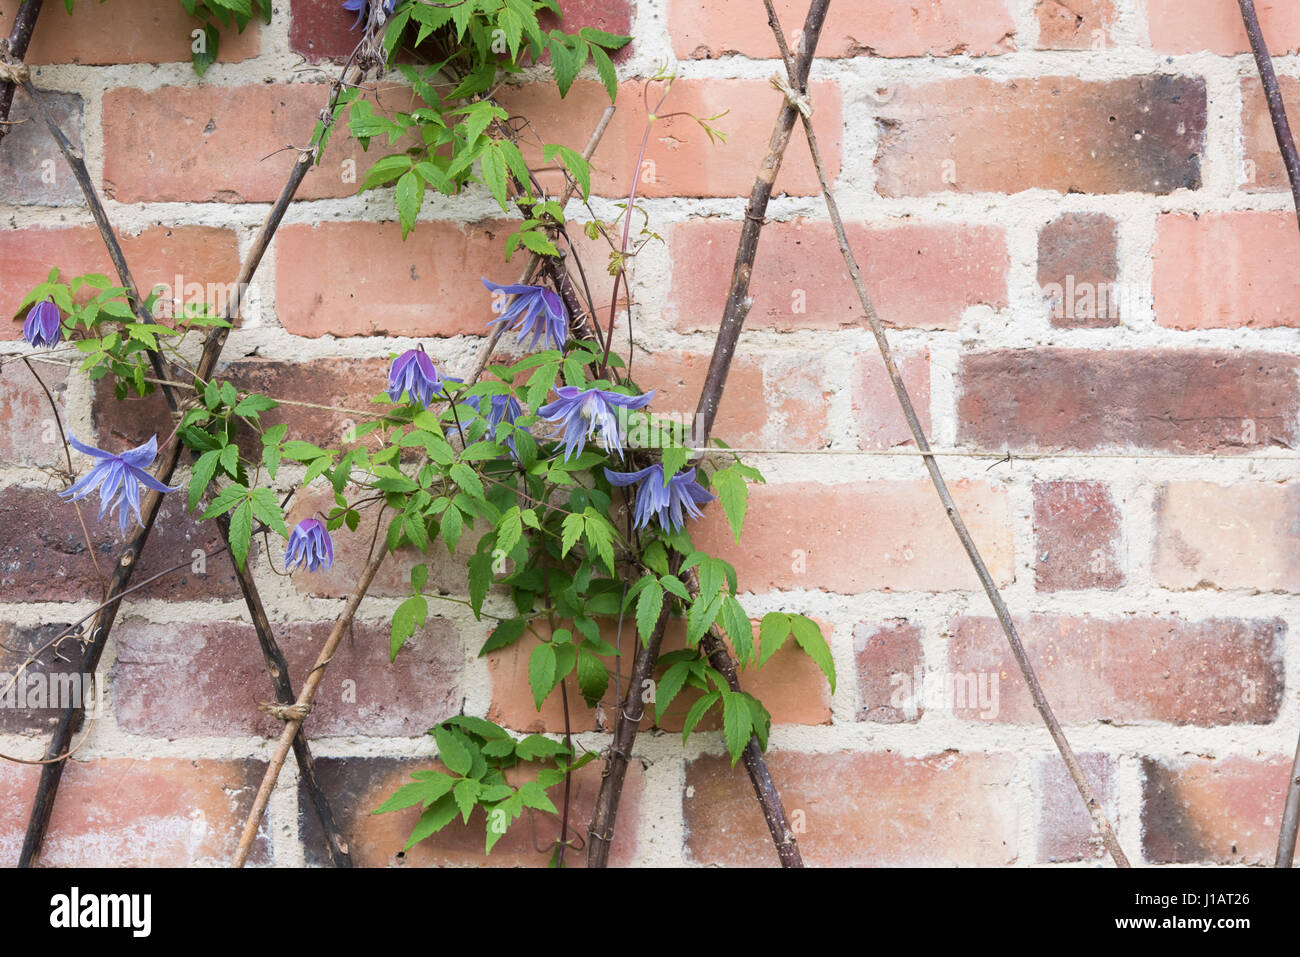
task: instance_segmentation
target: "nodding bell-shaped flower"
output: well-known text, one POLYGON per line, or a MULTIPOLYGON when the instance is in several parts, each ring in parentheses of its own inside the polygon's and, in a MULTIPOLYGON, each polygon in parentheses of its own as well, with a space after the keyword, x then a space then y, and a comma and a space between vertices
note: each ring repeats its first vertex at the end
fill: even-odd
POLYGON ((63 337, 59 309, 51 298, 31 306, 23 325, 23 337, 33 347, 50 349, 57 345, 63 337))
POLYGON ((156 436, 135 449, 116 455, 85 445, 69 434, 68 441, 72 447, 96 460, 91 470, 70 488, 58 494, 73 501, 83 499, 98 488, 101 502, 98 518, 102 521, 106 513, 117 508, 121 533, 125 536, 131 511, 139 524, 143 525, 140 510, 140 486, 163 493, 175 490, 180 487, 167 486, 144 470, 153 463, 157 453, 156 436))
POLYGON ((285 553, 285 571, 297 566, 304 566, 310 572, 331 568, 334 560, 332 540, 323 522, 312 517, 298 523, 290 534, 285 553))
POLYGON ((568 337, 568 315, 562 300, 556 293, 544 287, 522 284, 498 285, 482 277, 483 286, 496 293, 514 296, 500 317, 489 321, 489 325, 503 323, 508 328, 520 330, 516 342, 521 342, 532 332, 532 339, 527 348, 536 349, 539 341, 545 338, 551 348, 563 350, 568 337))
POLYGON ((457 382, 461 380, 441 376, 427 354, 421 349, 413 349, 405 352, 394 361, 390 369, 387 392, 392 402, 399 402, 404 392, 414 401, 427 409, 435 396, 443 391, 445 382, 457 382))
POLYGON ((615 452, 621 456, 623 451, 623 437, 616 409, 637 410, 649 403, 655 391, 639 396, 629 396, 595 388, 580 391, 577 387, 563 386, 555 390, 558 399, 538 409, 538 413, 542 420, 560 424, 563 435, 566 462, 575 454, 581 454, 589 437, 598 432, 602 447, 608 452, 615 452))
POLYGON ((632 473, 618 473, 605 469, 606 478, 615 486, 637 485, 634 518, 635 527, 644 528, 652 517, 657 517, 660 525, 665 531, 678 532, 684 527, 684 515, 698 519, 702 514, 698 506, 713 501, 715 497, 695 481, 696 468, 674 474, 665 486, 662 465, 656 464, 632 473))

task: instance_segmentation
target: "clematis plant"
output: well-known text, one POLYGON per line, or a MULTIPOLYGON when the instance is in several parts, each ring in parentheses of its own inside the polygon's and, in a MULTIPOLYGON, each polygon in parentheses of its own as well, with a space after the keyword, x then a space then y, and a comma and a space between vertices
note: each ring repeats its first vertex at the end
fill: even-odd
POLYGON ((102 521, 106 513, 117 510, 121 534, 126 535, 130 514, 134 514, 137 523, 142 524, 140 509, 140 486, 162 493, 178 490, 161 482, 144 470, 152 465, 157 453, 156 436, 151 437, 146 443, 117 455, 81 443, 74 436, 68 435, 68 442, 75 449, 95 459, 95 464, 87 474, 59 496, 78 502, 98 489, 101 503, 98 518, 102 521))
POLYGON ((285 570, 289 571, 294 567, 305 567, 307 571, 314 572, 332 567, 334 560, 333 543, 325 524, 313 517, 300 521, 290 534, 286 549, 284 562, 285 570))
POLYGON ((573 386, 562 386, 555 389, 557 399, 538 410, 541 420, 559 425, 563 436, 565 461, 584 450, 587 440, 597 434, 605 452, 613 452, 621 457, 624 449, 623 427, 616 409, 628 411, 644 408, 653 399, 654 391, 638 396, 629 396, 598 388, 580 389, 573 386))
POLYGON ((50 349, 55 347, 62 338, 62 329, 60 313, 57 304, 50 298, 32 305, 24 322, 23 337, 33 347, 50 349))
POLYGON ((567 339, 569 318, 563 302, 556 293, 544 287, 523 284, 499 285, 483 278, 482 282, 484 286, 495 293, 513 297, 500 316, 489 321, 489 325, 502 324, 511 331, 518 330, 519 334, 516 341, 521 343, 531 332, 532 338, 527 348, 536 349, 539 342, 545 339, 551 348, 562 350, 567 339))

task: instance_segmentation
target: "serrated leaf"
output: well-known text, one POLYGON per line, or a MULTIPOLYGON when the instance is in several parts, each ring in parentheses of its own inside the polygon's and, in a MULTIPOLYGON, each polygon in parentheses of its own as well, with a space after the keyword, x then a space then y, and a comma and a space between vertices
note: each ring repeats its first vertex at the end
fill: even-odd
POLYGON ((526 621, 521 618, 504 620, 498 624, 480 650, 478 656, 482 657, 494 650, 509 646, 519 639, 526 632, 526 621))
POLYGON ((648 647, 649 642, 663 608, 664 596, 664 589, 657 580, 650 578, 650 583, 646 585, 637 601, 636 621, 637 629, 643 643, 648 647))
POLYGON ((741 475, 731 469, 717 471, 712 477, 712 482, 720 503, 726 515, 736 542, 740 542, 742 528, 747 509, 748 499, 748 484, 741 475))
POLYGON ((522 515, 518 505, 513 505, 505 512, 497 524, 497 539, 496 546, 508 555, 520 540, 522 533, 522 515))
POLYGON ((470 815, 476 805, 481 788, 480 782, 471 778, 465 778, 455 783, 453 794, 458 807, 462 815, 463 822, 468 823, 470 815))
POLYGON ((498 143, 493 143, 483 150, 480 161, 483 181, 503 210, 508 210, 507 176, 507 163, 498 143))
POLYGON ((832 653, 816 622, 802 615, 792 615, 790 619, 791 630, 799 647, 805 651, 827 678, 833 695, 836 687, 836 677, 832 653))
POLYGON ((463 742, 456 734, 446 727, 439 725, 432 729, 438 750, 438 759, 453 773, 461 776, 468 774, 472 767, 473 762, 470 752, 463 742))
POLYGON ((753 716, 743 694, 729 691, 722 691, 724 734, 733 769, 743 753, 752 735, 752 722, 753 716))
POLYGON ((251 501, 246 500, 234 510, 230 520, 230 549, 239 569, 244 568, 250 544, 251 533, 253 518, 253 509, 251 501))
POLYGON ((530 656, 528 670, 529 682, 537 710, 540 711, 542 702, 555 686, 556 666, 556 655, 554 645, 547 643, 542 643, 535 647, 530 656))
POLYGON ((531 734, 517 742, 515 746, 515 752, 521 760, 532 761, 542 758, 568 755, 569 750, 562 742, 554 741, 539 734, 531 734))
POLYGON ((721 622, 741 664, 746 664, 753 655, 754 647, 752 625, 742 606, 736 598, 729 595, 724 597, 721 613, 721 622))
POLYGON ((449 470, 449 476, 461 490, 475 499, 484 500, 484 489, 481 481, 474 469, 463 463, 458 462, 452 465, 449 470))
POLYGON ((450 822, 458 814, 458 807, 452 795, 448 794, 441 798, 425 811, 413 829, 404 849, 408 850, 420 841, 438 832, 450 822))
POLYGON ((604 663, 595 655, 582 647, 578 652, 576 667, 578 686, 583 696, 590 704, 600 700, 609 684, 609 673, 604 663))
POLYGON ((427 601, 422 595, 413 595, 405 600, 395 611, 390 628, 390 661, 395 660, 397 654, 406 641, 413 635, 416 627, 424 627, 427 614, 427 601))
POLYGON ((562 557, 566 556, 581 536, 585 527, 585 520, 583 515, 578 513, 569 513, 562 522, 562 530, 561 553, 562 557))
POLYGON ((712 600, 706 601, 702 595, 691 604, 687 614, 687 632, 686 637, 688 644, 695 646, 715 621, 722 606, 723 595, 719 593, 712 600))
POLYGON ((217 467, 220 454, 220 450, 212 450, 202 454, 193 467, 191 481, 189 487, 189 510, 193 512, 214 475, 217 467))
POLYGON ((791 632, 790 616, 779 612, 770 612, 761 619, 759 636, 760 648, 758 663, 760 667, 768 661, 781 647, 791 632))
POLYGON ((413 169, 402 175, 396 182, 395 199, 401 223, 403 238, 413 229, 424 198, 425 186, 424 180, 413 169))
POLYGON ((468 561, 468 579, 471 607, 475 615, 476 619, 480 617, 483 603, 489 591, 494 578, 493 571, 493 557, 491 549, 480 547, 468 561))
POLYGON ((689 736, 709 709, 716 703, 720 696, 719 691, 712 691, 698 699, 691 708, 684 722, 682 736, 684 745, 687 741, 689 736))
POLYGON ((670 705, 684 685, 691 672, 692 666, 689 661, 679 661, 669 667, 660 680, 655 690, 655 702, 657 722, 661 723, 664 715, 670 705))

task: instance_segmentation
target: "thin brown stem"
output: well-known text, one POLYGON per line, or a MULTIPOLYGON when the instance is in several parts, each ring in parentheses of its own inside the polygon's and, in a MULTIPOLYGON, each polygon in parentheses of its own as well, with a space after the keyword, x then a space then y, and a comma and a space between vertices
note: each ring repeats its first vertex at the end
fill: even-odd
MULTIPOLYGON (((21 63, 27 52, 36 21, 42 8, 43 0, 24 0, 16 13, 9 35, 2 51, 4 62, 11 64, 21 63)), ((0 142, 6 136, 11 126, 9 122, 15 91, 15 84, 8 80, 0 81, 0 142)))
MULTIPOLYGON (((832 224, 845 262, 876 341, 902 411, 918 447, 924 454, 923 459, 937 493, 1004 631, 1009 644, 1028 686, 1035 706, 1047 727, 1114 863, 1121 868, 1130 866, 1107 816, 1094 795, 1086 776, 1047 699, 999 590, 963 520, 938 466, 907 390, 894 360, 884 327, 873 307, 848 240, 808 113, 800 111, 809 146, 832 224)), ((770 0, 764 0, 770 23, 792 84, 804 94, 796 66, 792 61, 775 11, 770 0)))

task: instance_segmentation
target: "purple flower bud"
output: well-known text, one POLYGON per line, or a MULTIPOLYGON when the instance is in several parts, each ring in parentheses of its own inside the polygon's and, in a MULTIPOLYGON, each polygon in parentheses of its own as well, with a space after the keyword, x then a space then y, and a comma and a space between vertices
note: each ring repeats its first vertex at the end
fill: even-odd
POLYGON ((99 519, 114 508, 118 509, 121 533, 125 535, 130 518, 126 505, 133 511, 137 522, 143 525, 140 510, 140 486, 163 493, 176 490, 181 486, 171 487, 158 481, 145 470, 155 459, 157 452, 156 436, 135 449, 116 455, 83 444, 69 434, 68 441, 72 447, 96 459, 96 463, 88 473, 70 488, 58 495, 76 501, 82 499, 98 488, 101 500, 99 519))
POLYGON ((503 323, 509 328, 520 330, 516 342, 522 342, 531 332, 533 337, 527 348, 536 349, 539 341, 545 338, 551 348, 562 350, 568 338, 568 315, 561 298, 554 292, 544 287, 520 284, 508 285, 498 285, 482 277, 483 286, 494 292, 514 296, 501 316, 489 321, 489 325, 503 323))
MULTIPOLYGON (((487 414, 482 411, 483 397, 473 395, 465 402, 485 417, 487 427, 486 436, 491 442, 495 440, 498 425, 503 422, 512 423, 522 414, 522 406, 509 394, 497 394, 490 397, 487 414)), ((506 438, 506 444, 517 459, 518 455, 513 434, 506 438)))
MULTIPOLYGON (((346 0, 342 4, 343 9, 357 12, 358 16, 351 29, 355 30, 365 19, 371 0, 346 0)), ((387 16, 392 14, 399 0, 384 0, 384 12, 387 16)))
POLYGON ((394 361, 390 371, 387 393, 393 402, 399 402, 404 392, 426 409, 430 406, 435 396, 443 391, 445 382, 460 382, 453 378, 442 379, 431 359, 420 349, 413 349, 405 352, 394 361))
POLYGON ((667 531, 680 532, 684 525, 683 513, 697 519, 703 514, 698 507, 716 498, 695 481, 696 468, 674 474, 665 486, 662 464, 655 464, 645 469, 630 473, 618 473, 605 469, 606 478, 615 486, 628 486, 639 483, 636 493, 634 523, 637 528, 644 528, 652 517, 657 517, 661 527, 667 531))
POLYGON ((655 391, 639 396, 628 396, 595 388, 584 391, 572 386, 563 386, 556 389, 557 399, 539 409, 538 414, 544 421, 559 423, 562 427, 566 462, 575 454, 581 454, 589 437, 599 430, 601 444, 607 452, 616 452, 621 456, 623 451, 622 432, 615 408, 631 410, 640 409, 649 403, 655 391))
POLYGON ((330 568, 334 562, 332 540, 323 522, 313 518, 308 518, 298 523, 289 536, 285 556, 285 570, 289 571, 294 566, 305 566, 309 572, 330 568))
POLYGON ((62 337, 62 331, 59 310, 51 298, 32 306, 24 322, 23 331, 24 339, 33 347, 50 349, 57 345, 62 337))

